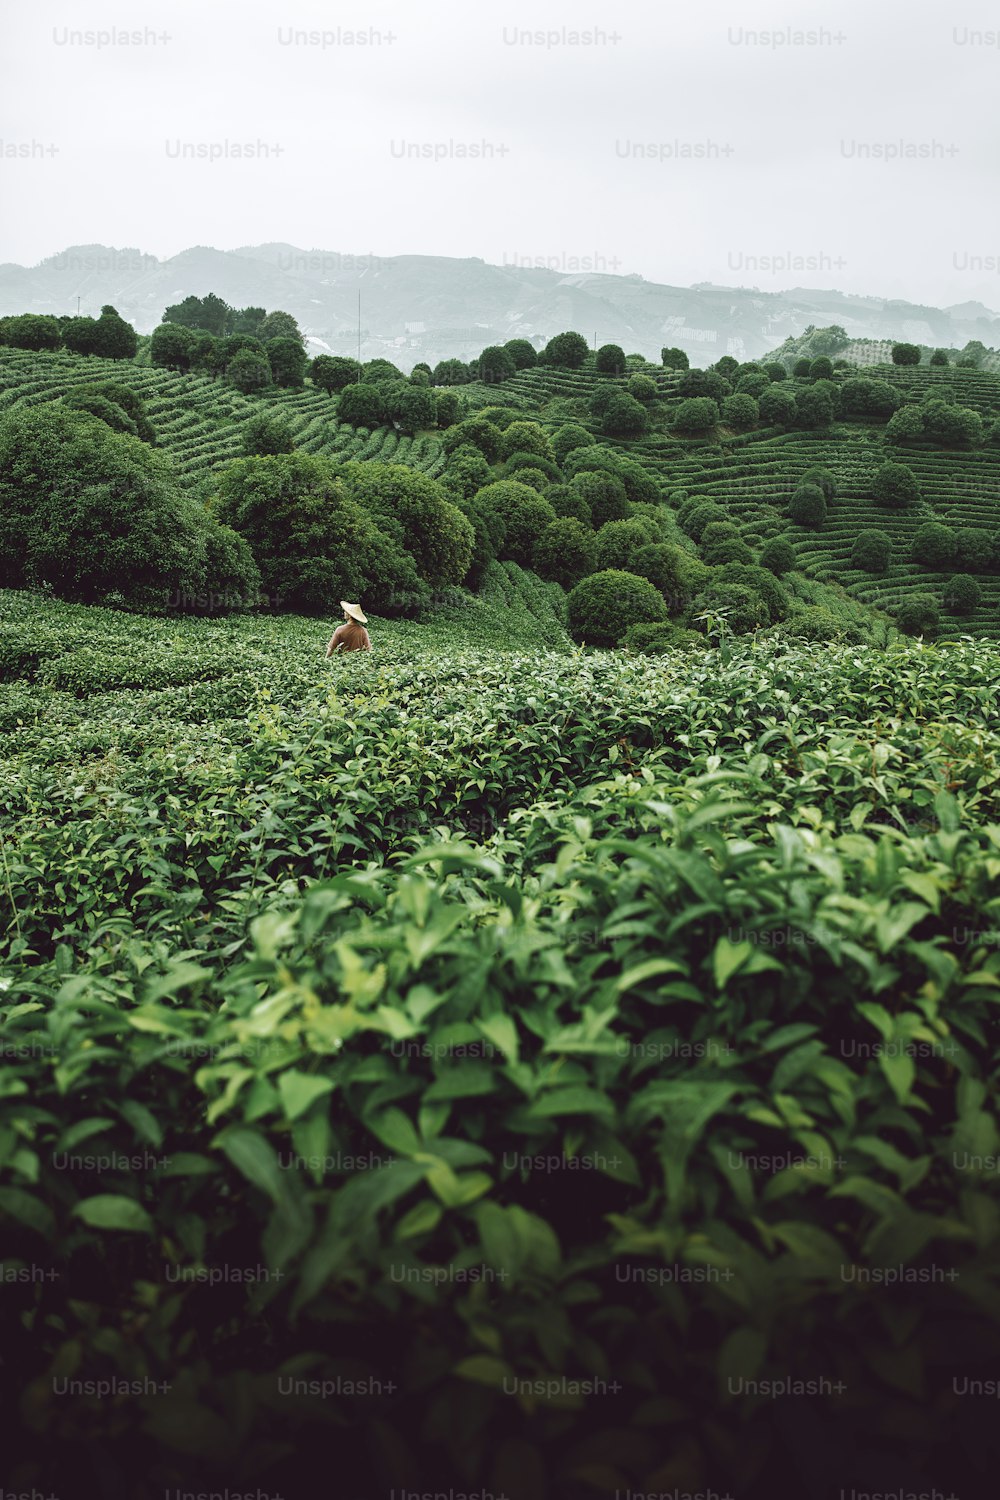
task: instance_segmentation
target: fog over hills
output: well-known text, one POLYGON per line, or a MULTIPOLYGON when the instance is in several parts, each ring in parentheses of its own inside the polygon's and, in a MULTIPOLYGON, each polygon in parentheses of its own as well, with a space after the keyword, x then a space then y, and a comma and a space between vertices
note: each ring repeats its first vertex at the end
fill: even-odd
MULTIPOLYGON (((486 345, 524 336, 540 345, 556 333, 570 328, 657 360, 664 344, 683 348, 694 365, 709 365, 727 352, 743 360, 762 356, 809 326, 841 325, 851 338, 900 340, 958 349, 974 338, 993 348, 1000 343, 1000 315, 976 301, 940 308, 799 286, 778 292, 705 283, 687 287, 658 284, 637 275, 613 274, 597 253, 550 266, 487 263, 480 259, 417 255, 387 257, 298 248, 289 244, 271 243, 225 251, 198 245, 164 260, 137 250, 94 245, 75 245, 30 267, 0 264, 0 315, 26 312, 72 314, 96 314, 109 301, 144 334, 157 325, 167 305, 212 291, 234 306, 254 305, 291 312, 311 339, 311 352, 356 353, 360 291, 362 356, 386 355, 407 370, 417 361, 476 356, 486 345)), ((789 277, 806 274, 793 258, 789 257, 789 277)))

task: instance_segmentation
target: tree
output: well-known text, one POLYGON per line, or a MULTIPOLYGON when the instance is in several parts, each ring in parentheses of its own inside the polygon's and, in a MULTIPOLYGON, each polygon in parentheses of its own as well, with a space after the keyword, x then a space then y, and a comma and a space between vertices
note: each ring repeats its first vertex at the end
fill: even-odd
POLYGON ((844 411, 861 415, 876 416, 887 418, 893 414, 901 403, 901 398, 887 382, 859 377, 844 381, 841 390, 842 402, 844 411))
POLYGON ((532 368, 538 363, 538 355, 533 345, 526 339, 511 339, 504 344, 503 348, 513 361, 516 370, 532 368))
POLYGON ((794 423, 797 411, 797 401, 792 391, 772 383, 761 395, 758 402, 760 420, 770 425, 789 427, 794 423))
POLYGON ((470 444, 480 450, 489 463, 494 463, 498 459, 502 436, 500 429, 490 422, 480 416, 467 418, 450 427, 441 442, 446 456, 465 444, 470 444))
POLYGON ((796 424, 803 429, 812 430, 829 427, 835 415, 833 402, 827 393, 812 387, 800 392, 796 400, 796 424))
POLYGON ((661 592, 670 615, 678 615, 688 608, 692 600, 709 579, 710 571, 704 563, 674 543, 656 542, 645 544, 633 553, 628 570, 649 580, 661 592))
POLYGON ((291 453, 294 449, 294 442, 292 432, 283 419, 275 414, 266 413, 250 419, 241 430, 243 441, 243 453, 249 456, 260 456, 291 453))
POLYGON ((606 344, 597 349, 594 366, 596 371, 603 374, 624 375, 626 367, 624 350, 616 344, 606 344))
POLYGON ((771 384, 770 377, 760 369, 740 375, 737 380, 736 393, 749 396, 756 400, 771 384))
POLYGON ((88 317, 75 317, 68 320, 62 327, 61 334, 63 345, 68 351, 82 355, 96 354, 98 340, 96 319, 88 317))
POLYGON ((4 334, 2 342, 11 347, 34 352, 58 349, 64 337, 57 319, 52 316, 27 314, 4 319, 4 334))
POLYGON ((852 546, 851 561, 853 566, 870 573, 884 574, 888 568, 892 547, 891 539, 885 532, 875 529, 865 529, 858 533, 852 546))
POLYGON ((596 565, 599 570, 620 569, 632 571, 632 561, 639 550, 651 543, 646 527, 634 517, 605 522, 596 533, 596 565))
POLYGON ((758 403, 752 396, 744 394, 734 394, 723 401, 721 411, 721 420, 734 431, 747 431, 754 427, 759 415, 758 403))
POLYGON ((435 404, 435 423, 439 429, 444 429, 455 425, 459 420, 461 412, 460 400, 456 392, 451 389, 432 390, 435 404))
POLYGON ((805 471, 800 480, 800 485, 816 485, 822 490, 824 497, 828 503, 834 500, 837 494, 835 477, 829 469, 821 466, 812 466, 805 471))
POLYGON ((305 339, 295 318, 289 313, 277 310, 268 313, 260 323, 255 336, 266 346, 271 339, 293 339, 301 345, 305 345, 305 339))
POLYGON ((525 452, 515 452, 508 457, 503 466, 503 477, 519 477, 519 473, 531 468, 548 483, 560 483, 562 478, 559 468, 553 461, 541 456, 525 452))
POLYGON ((911 469, 904 465, 893 463, 884 463, 876 473, 873 485, 873 495, 877 502, 887 507, 902 508, 916 503, 920 498, 920 491, 916 476, 911 469))
POLYGON ((583 498, 589 507, 593 526, 598 529, 609 521, 623 519, 629 515, 629 503, 623 482, 617 475, 587 470, 574 475, 572 486, 583 498))
POLYGON ((393 390, 387 403, 389 417, 402 433, 411 436, 436 424, 437 406, 434 393, 430 388, 405 383, 393 390))
POLYGON ((975 410, 941 402, 928 403, 924 410, 924 427, 927 434, 943 445, 967 448, 981 446, 985 439, 982 419, 975 410))
POLYGON ((557 519, 555 512, 545 499, 529 486, 513 480, 500 480, 483 488, 474 498, 476 505, 489 511, 501 519, 504 525, 504 536, 497 555, 526 567, 530 566, 535 538, 550 524, 557 519))
POLYGON ((666 605, 660 592, 646 579, 622 570, 603 570, 590 575, 577 584, 568 596, 567 611, 569 630, 574 639, 586 645, 610 647, 618 644, 632 625, 666 620, 666 605))
POLYGON ((681 398, 707 397, 718 403, 733 392, 731 383, 717 373, 700 369, 691 369, 684 374, 678 384, 677 391, 681 398))
POLYGON ((788 540, 780 535, 769 539, 765 544, 760 554, 760 565, 780 577, 795 568, 796 560, 794 548, 788 540))
POLYGON ((810 362, 809 369, 809 377, 814 380, 819 379, 830 380, 833 375, 833 365, 831 359, 823 354, 810 362))
POLYGON ((19 588, 47 585, 60 597, 95 604, 114 591, 140 607, 162 605, 178 587, 198 587, 204 558, 205 515, 176 488, 167 461, 136 437, 120 434, 94 416, 55 402, 40 408, 18 408, 0 421, 0 585, 19 588))
POLYGON ((948 366, 950 362, 948 351, 944 349, 937 349, 931 354, 929 364, 936 367, 948 366))
POLYGON ((461 499, 469 499, 490 482, 490 467, 479 450, 468 444, 456 450, 450 457, 444 472, 441 476, 441 482, 450 494, 461 499))
POLYGON ((221 520, 240 532, 250 543, 268 594, 282 598, 290 608, 307 613, 328 613, 332 601, 375 593, 383 607, 395 594, 412 596, 421 586, 413 562, 378 526, 359 501, 348 497, 341 475, 328 460, 300 452, 240 459, 224 468, 218 478, 217 512, 221 520))
POLYGON ((153 366, 173 369, 184 372, 189 368, 190 354, 194 341, 194 336, 188 328, 177 324, 165 323, 158 326, 152 333, 150 347, 150 359, 153 366))
POLYGON ((588 352, 588 346, 585 337, 574 331, 568 331, 559 334, 550 339, 546 345, 542 357, 545 364, 577 369, 584 365, 588 352))
POLYGON ((682 349, 675 347, 663 347, 661 351, 661 361, 664 367, 686 371, 689 367, 689 357, 682 349))
POLYGON ((309 374, 313 384, 330 394, 340 391, 357 380, 359 369, 357 362, 338 356, 321 355, 314 358, 309 368, 309 374))
POLYGON ((943 593, 943 601, 946 608, 956 614, 970 614, 978 608, 982 601, 982 589, 977 580, 968 574, 955 574, 948 580, 943 593))
POLYGON ((469 383, 471 377, 468 367, 463 361, 456 359, 449 359, 440 362, 436 365, 432 373, 432 385, 437 386, 451 386, 469 383))
POLYGON ((968 572, 987 572, 992 567, 994 555, 993 540, 990 532, 981 527, 961 527, 955 535, 955 561, 958 568, 968 572))
POLYGON ((498 384, 508 379, 515 374, 516 368, 513 358, 505 349, 499 346, 489 346, 482 351, 479 360, 479 379, 486 384, 498 384))
POLYGON ((928 522, 919 527, 913 538, 911 555, 917 563, 939 572, 954 560, 956 543, 954 530, 940 523, 928 522))
POLYGON ((764 371, 769 377, 771 382, 780 382, 785 381, 788 377, 788 372, 784 364, 779 362, 771 362, 764 365, 764 371))
POLYGON ((925 419, 921 408, 915 405, 907 405, 895 412, 888 422, 885 432, 886 441, 895 444, 921 437, 924 433, 925 419))
POLYGON ((271 368, 267 355, 250 349, 240 349, 226 365, 226 376, 229 382, 244 395, 253 394, 270 386, 272 382, 271 368))
POLYGON ((502 434, 499 450, 499 457, 506 459, 515 453, 526 453, 535 455, 550 460, 554 459, 551 442, 544 428, 536 422, 519 420, 511 423, 502 434))
POLYGON ((740 368, 739 362, 732 355, 727 355, 720 357, 711 368, 711 371, 730 381, 735 378, 740 368))
POLYGON ((818 485, 802 485, 793 493, 789 505, 789 516, 795 524, 816 529, 821 528, 826 519, 827 503, 822 490, 818 485))
POLYGON ((626 385, 626 393, 641 403, 647 404, 656 399, 658 393, 655 381, 647 375, 640 373, 636 373, 629 378, 626 385))
POLYGON ((916 366, 920 364, 921 355, 920 346, 910 343, 898 343, 893 345, 891 352, 891 359, 893 364, 899 366, 916 366))
POLYGON ((792 372, 796 378, 808 378, 810 373, 811 363, 809 359, 803 357, 796 360, 793 365, 792 372))
POLYGON ((649 419, 647 411, 632 395, 623 392, 616 395, 609 404, 603 418, 602 431, 607 435, 621 437, 630 437, 641 436, 648 428, 649 419))
POLYGON ((564 463, 570 452, 577 448, 590 446, 593 442, 593 435, 585 428, 578 424, 568 423, 559 427, 552 436, 551 441, 555 461, 560 465, 564 463))
POLYGON ((222 299, 212 292, 203 297, 189 296, 179 303, 166 308, 163 315, 163 322, 172 323, 195 330, 205 331, 216 337, 222 337, 231 330, 231 323, 235 311, 222 299))
POLYGON ((308 360, 301 343, 296 339, 285 337, 273 337, 266 342, 265 349, 273 381, 278 387, 298 388, 303 386, 308 360))
POLYGON ((472 526, 440 483, 404 465, 370 462, 343 463, 340 468, 348 495, 359 502, 376 521, 380 529, 412 558, 421 579, 432 586, 461 584, 471 564, 474 536, 472 526))
POLYGON ((673 423, 674 430, 692 435, 702 435, 710 431, 717 425, 720 415, 718 406, 714 400, 706 397, 696 397, 682 401, 676 410, 673 423))
POLYGON ((758 591, 744 584, 729 582, 720 579, 712 581, 695 599, 691 609, 693 623, 700 629, 707 631, 711 626, 711 619, 723 617, 734 634, 745 634, 772 624, 767 603, 758 591))
POLYGON ((356 383, 343 388, 338 400, 337 416, 339 421, 357 427, 361 426, 372 428, 383 425, 386 419, 385 407, 381 391, 374 385, 366 383, 356 383))
POLYGON ((557 582, 565 589, 572 589, 581 579, 594 571, 596 564, 596 540, 594 532, 579 520, 571 517, 558 517, 542 530, 534 543, 532 558, 533 568, 542 577, 557 582))
POLYGON ((130 417, 135 426, 138 437, 143 441, 152 445, 157 441, 155 431, 147 416, 144 402, 133 388, 122 381, 105 381, 88 388, 94 394, 105 397, 109 401, 115 404, 130 417))
POLYGON ((896 608, 896 622, 899 629, 908 634, 932 637, 936 633, 939 623, 939 611, 937 603, 932 595, 925 593, 918 593, 907 596, 896 608))

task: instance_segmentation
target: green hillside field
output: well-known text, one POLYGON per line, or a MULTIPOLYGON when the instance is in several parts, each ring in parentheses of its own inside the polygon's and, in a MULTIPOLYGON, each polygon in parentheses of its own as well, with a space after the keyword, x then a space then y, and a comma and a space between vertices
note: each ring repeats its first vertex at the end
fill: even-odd
MULTIPOLYGON (((165 1492, 315 1495, 319 1473, 343 1500, 425 1493, 531 1500, 621 1500, 624 1495, 830 1496, 873 1489, 991 1495, 1000 1455, 994 1412, 1000 1325, 1000 1051, 1000 692, 995 573, 982 573, 983 603, 926 639, 900 633, 863 596, 940 587, 904 557, 919 517, 967 514, 995 533, 995 450, 905 449, 924 491, 912 513, 874 507, 869 478, 886 452, 879 424, 838 420, 828 432, 671 433, 679 376, 660 370, 646 437, 601 443, 641 461, 658 499, 632 503, 625 524, 645 516, 671 557, 696 567, 701 546, 683 528, 680 495, 713 495, 752 545, 787 534, 798 565, 781 576, 783 620, 737 636, 665 622, 666 648, 598 650, 572 638, 573 594, 506 555, 485 561, 475 590, 449 585, 408 616, 368 607, 373 652, 324 658, 337 613, 149 611, 63 601, 45 586, 0 589, 0 1211, 6 1491, 161 1500, 165 1492), (783 510, 803 472, 820 462, 838 486, 823 528, 795 527, 783 510), (872 522, 899 535, 898 561, 879 579, 845 567, 853 531, 872 522)), ((309 387, 247 399, 219 382, 128 363, 1 350, 2 417, 108 378, 134 385, 190 504, 210 500, 254 415, 279 411, 302 450, 447 473, 448 433, 361 432, 336 421, 337 400, 309 387)), ((569 421, 588 427, 594 371, 525 370, 498 385, 461 387, 465 411, 507 405, 551 435, 569 421)), ((101 440, 127 458, 147 446, 79 418, 90 462, 101 440)), ((38 475, 0 473, 11 503, 38 475)), ((921 369, 879 372, 919 393, 921 369)))

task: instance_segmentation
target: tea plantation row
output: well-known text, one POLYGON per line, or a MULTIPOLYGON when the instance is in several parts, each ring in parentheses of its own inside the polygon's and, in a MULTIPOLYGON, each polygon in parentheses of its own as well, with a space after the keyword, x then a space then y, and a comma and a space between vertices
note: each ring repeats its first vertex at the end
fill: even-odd
POLYGON ((24 1432, 8 1455, 12 1480, 76 1494, 155 1496, 171 1485, 314 1493, 317 1463, 348 1500, 408 1487, 502 1494, 521 1500, 656 1491, 835 1494, 891 1473, 902 1487, 987 1493, 999 1454, 968 1383, 994 1376, 1000 1306, 1000 1142, 995 1113, 1000 945, 1000 666, 986 642, 868 648, 751 641, 649 659, 572 651, 529 577, 509 568, 493 579, 494 598, 430 625, 372 620, 373 654, 323 662, 324 628, 305 619, 160 622, 0 595, 3 845, 0 1097, 0 1208, 9 1327, 0 1385, 24 1432))

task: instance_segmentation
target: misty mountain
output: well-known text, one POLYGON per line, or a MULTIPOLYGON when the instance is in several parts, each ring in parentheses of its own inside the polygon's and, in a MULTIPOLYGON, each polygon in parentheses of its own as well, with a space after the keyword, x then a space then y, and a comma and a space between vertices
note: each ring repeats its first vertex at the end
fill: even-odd
POLYGON ((311 339, 311 352, 356 353, 360 302, 362 357, 387 356, 408 371, 416 361, 475 357, 485 345, 525 336, 539 346, 555 333, 574 328, 598 343, 613 342, 658 362, 662 345, 684 348, 693 365, 706 366, 728 352, 742 360, 761 357, 810 325, 840 324, 851 338, 901 340, 956 349, 977 338, 990 347, 1000 344, 1000 316, 977 301, 942 309, 821 289, 795 288, 777 293, 703 283, 688 287, 665 286, 634 275, 617 275, 570 262, 555 268, 487 263, 480 259, 413 255, 386 257, 303 250, 287 244, 268 244, 225 251, 198 245, 162 261, 137 249, 116 249, 100 245, 74 246, 31 267, 0 264, 0 315, 30 312, 95 315, 108 302, 145 334, 158 324, 167 305, 212 291, 234 306, 254 305, 291 312, 311 339))

